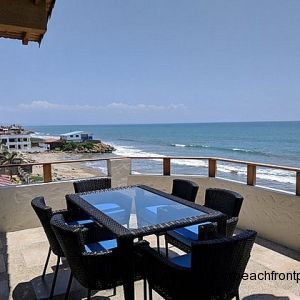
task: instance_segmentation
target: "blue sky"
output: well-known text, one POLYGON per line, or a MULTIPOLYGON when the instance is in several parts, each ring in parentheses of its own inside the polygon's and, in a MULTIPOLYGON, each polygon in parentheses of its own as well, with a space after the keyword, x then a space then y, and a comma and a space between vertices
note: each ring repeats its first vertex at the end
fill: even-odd
POLYGON ((25 125, 62 124, 98 124, 243 121, 299 120, 300 104, 300 33, 300 0, 229 0, 194 0, 181 1, 177 0, 85 0, 68 1, 57 1, 44 38, 41 47, 34 43, 24 46, 17 40, 0 39, 0 101, 1 123, 21 123, 25 125))

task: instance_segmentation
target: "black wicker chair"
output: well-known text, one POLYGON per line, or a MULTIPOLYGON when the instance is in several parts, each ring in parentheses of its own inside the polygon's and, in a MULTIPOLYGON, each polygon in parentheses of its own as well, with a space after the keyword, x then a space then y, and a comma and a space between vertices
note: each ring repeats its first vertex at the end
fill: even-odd
POLYGON ((111 188, 111 179, 109 178, 95 178, 91 179, 82 180, 74 182, 73 183, 75 193, 80 193, 85 192, 94 191, 98 190, 111 188))
POLYGON ((197 184, 189 180, 178 179, 174 179, 173 182, 172 191, 172 195, 176 196, 191 202, 195 202, 195 201, 199 187, 197 184))
MULTIPOLYGON (((199 187, 197 184, 189 180, 179 179, 174 179, 173 181, 172 192, 171 194, 175 196, 191 202, 195 202, 195 201, 199 187)), ((160 251, 160 242, 159 237, 165 233, 160 233, 162 234, 157 234, 157 247, 159 253, 160 251)))
MULTIPOLYGON (((90 299, 92 290, 101 290, 113 288, 123 284, 122 277, 124 273, 124 256, 120 255, 120 250, 116 246, 116 241, 115 239, 112 247, 103 247, 99 252, 99 248, 94 251, 93 247, 87 248, 86 244, 92 245, 98 240, 91 234, 89 234, 90 229, 81 225, 70 225, 66 223, 64 216, 60 214, 55 214, 51 220, 51 224, 56 236, 68 262, 72 272, 69 281, 65 299, 68 299, 70 289, 73 277, 74 276, 81 285, 88 289, 88 294, 87 299, 90 299)), ((136 251, 134 268, 135 276, 134 275, 135 280, 139 280, 143 278, 143 270, 138 266, 142 266, 141 257, 136 251)), ((134 247, 141 244, 149 244, 142 240, 141 242, 136 243, 134 247)), ((110 242, 112 241, 103 241, 103 243, 110 242)), ((145 287, 145 279, 144 281, 144 289, 145 287)))
POLYGON ((212 209, 217 210, 223 213, 228 216, 227 223, 226 232, 226 236, 232 236, 238 222, 238 218, 241 208, 243 201, 243 197, 239 194, 233 191, 227 190, 225 189, 213 188, 206 189, 205 202, 204 206, 208 207, 212 209))
POLYGON ((191 253, 171 259, 166 258, 148 246, 143 246, 140 250, 144 259, 146 278, 149 284, 149 299, 152 300, 152 288, 164 298, 170 300, 176 300, 195 299, 195 294, 200 299, 208 300, 215 299, 229 300, 235 297, 239 300, 239 288, 243 274, 247 265, 252 247, 256 236, 256 232, 248 230, 235 236, 203 241, 198 241, 193 243, 191 249, 191 253))
POLYGON ((31 204, 39 219, 42 225, 46 235, 49 242, 49 249, 42 275, 42 279, 45 277, 46 271, 51 253, 51 250, 57 257, 57 261, 49 297, 50 299, 53 297, 57 276, 61 257, 64 257, 64 254, 50 225, 50 221, 53 215, 59 213, 63 214, 68 222, 75 225, 80 224, 91 227, 95 228, 95 235, 99 240, 107 237, 107 233, 98 229, 95 224, 94 225, 90 219, 84 219, 83 215, 81 219, 78 215, 75 216, 67 210, 53 211, 51 207, 47 206, 45 203, 44 197, 35 197, 31 202, 31 204))
MULTIPOLYGON (((204 206, 208 207, 212 209, 220 211, 227 215, 226 236, 232 236, 238 222, 238 217, 243 201, 243 197, 239 194, 235 192, 229 190, 214 188, 210 188, 206 190, 205 198, 205 202, 204 206)), ((168 256, 168 243, 174 245, 184 251, 189 252, 191 248, 191 244, 193 240, 197 240, 199 234, 201 234, 198 230, 198 225, 195 225, 184 228, 181 228, 173 231, 169 231, 165 234, 166 250, 168 256)))

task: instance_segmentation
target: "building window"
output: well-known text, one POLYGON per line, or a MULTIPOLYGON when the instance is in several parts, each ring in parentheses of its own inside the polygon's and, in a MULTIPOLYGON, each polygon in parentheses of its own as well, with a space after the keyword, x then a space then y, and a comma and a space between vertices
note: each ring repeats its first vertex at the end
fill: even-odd
POLYGON ((26 144, 25 143, 23 147, 26 148, 27 148, 28 145, 26 144))
POLYGON ((11 149, 15 149, 15 145, 10 145, 9 148, 11 149))
POLYGON ((2 143, 5 144, 7 143, 7 139, 2 139, 2 143))
POLYGON ((28 139, 27 138, 23 138, 23 141, 26 142, 27 142, 28 139))
POLYGON ((21 145, 18 145, 18 149, 21 149, 21 145))
POLYGON ((71 138, 73 138, 73 135, 70 135, 71 138))
POLYGON ((9 142, 15 142, 17 140, 14 138, 9 138, 9 142))

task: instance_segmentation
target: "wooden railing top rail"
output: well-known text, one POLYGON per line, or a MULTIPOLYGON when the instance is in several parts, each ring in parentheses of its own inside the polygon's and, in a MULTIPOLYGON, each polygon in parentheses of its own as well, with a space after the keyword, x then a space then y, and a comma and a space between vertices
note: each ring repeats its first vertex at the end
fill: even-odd
POLYGON ((78 163, 90 162, 99 161, 106 161, 112 159, 113 157, 109 158, 105 158, 89 159, 68 160, 60 161, 39 162, 31 163, 13 164, 0 165, 0 168, 12 167, 21 166, 32 166, 48 164, 59 164, 78 163))
POLYGON ((184 157, 170 156, 172 157, 167 156, 161 157, 162 156, 152 157, 132 157, 131 155, 130 159, 165 159, 163 158, 170 159, 175 159, 196 160, 214 160, 226 162, 243 164, 248 165, 253 165, 261 167, 265 167, 269 168, 278 169, 296 172, 300 172, 300 168, 278 165, 249 161, 230 159, 218 157, 207 157, 203 156, 199 157, 184 157))
POLYGON ((19 166, 31 166, 49 164, 55 164, 78 163, 90 162, 101 161, 106 161, 112 159, 120 159, 124 158, 135 159, 169 159, 173 160, 175 159, 196 160, 214 160, 232 163, 236 163, 241 164, 258 166, 259 167, 263 167, 283 170, 295 172, 300 172, 300 168, 278 165, 249 161, 230 159, 218 157, 211 157, 201 156, 197 157, 177 156, 160 156, 154 157, 156 156, 151 157, 147 156, 141 157, 129 156, 131 157, 116 157, 87 159, 67 160, 61 161, 39 162, 32 163, 12 164, 0 165, 0 168, 14 167, 19 166))

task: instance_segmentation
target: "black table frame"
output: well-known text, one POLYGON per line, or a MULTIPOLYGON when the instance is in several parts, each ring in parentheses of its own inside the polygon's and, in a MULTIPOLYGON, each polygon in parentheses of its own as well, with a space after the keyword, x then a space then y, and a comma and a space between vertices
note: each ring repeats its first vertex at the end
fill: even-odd
POLYGON ((66 198, 68 209, 79 209, 83 211, 93 219, 97 223, 108 228, 117 238, 118 247, 123 250, 119 252, 126 254, 127 269, 124 273, 124 294, 126 300, 134 300, 134 282, 132 269, 132 265, 130 257, 131 250, 133 246, 133 240, 148 235, 162 233, 172 229, 207 222, 217 222, 219 234, 226 234, 226 216, 222 213, 200 205, 193 203, 172 195, 144 185, 135 185, 126 187, 107 189, 91 192, 66 195, 66 198), (190 207, 205 213, 206 214, 172 221, 135 229, 126 228, 98 209, 80 197, 81 195, 97 193, 101 194, 110 191, 134 188, 132 187, 138 187, 153 193, 190 207))

